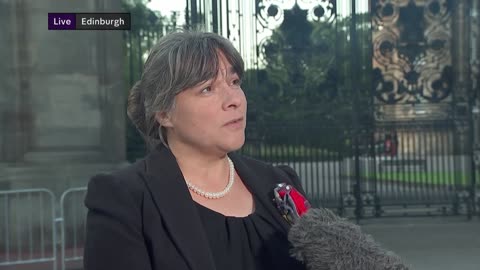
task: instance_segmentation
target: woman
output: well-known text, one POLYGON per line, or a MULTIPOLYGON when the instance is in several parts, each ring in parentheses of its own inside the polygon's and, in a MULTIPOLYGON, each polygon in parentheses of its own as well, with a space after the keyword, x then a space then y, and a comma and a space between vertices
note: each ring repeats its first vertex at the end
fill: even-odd
POLYGON ((240 85, 244 67, 242 58, 228 40, 213 33, 187 32, 176 32, 163 37, 150 54, 145 64, 141 80, 132 88, 128 102, 128 115, 147 141, 153 148, 145 158, 122 170, 108 175, 100 175, 93 177, 89 184, 85 203, 88 208, 87 229, 84 264, 86 270, 107 269, 117 270, 170 269, 180 270, 185 269, 305 269, 303 265, 290 257, 287 236, 289 225, 273 204, 273 190, 278 183, 287 183, 302 191, 296 173, 289 167, 277 167, 232 153, 242 147, 245 137, 247 101, 240 85))

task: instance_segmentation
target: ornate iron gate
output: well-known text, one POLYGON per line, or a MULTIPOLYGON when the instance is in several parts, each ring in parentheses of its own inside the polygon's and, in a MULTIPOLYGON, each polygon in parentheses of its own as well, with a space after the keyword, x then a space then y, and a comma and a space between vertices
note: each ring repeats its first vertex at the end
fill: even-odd
POLYGON ((476 147, 473 143, 476 136, 472 112, 476 107, 478 88, 478 18, 479 6, 476 1, 428 0, 356 0, 346 1, 324 0, 187 0, 187 22, 191 25, 202 25, 206 30, 216 32, 230 39, 244 57, 246 68, 244 87, 249 101, 249 123, 247 129, 247 142, 241 152, 274 163, 288 163, 299 172, 305 188, 314 204, 335 208, 345 215, 352 209, 357 218, 395 214, 407 207, 421 206, 424 214, 465 212, 469 217, 474 212, 477 184, 473 154, 476 147))

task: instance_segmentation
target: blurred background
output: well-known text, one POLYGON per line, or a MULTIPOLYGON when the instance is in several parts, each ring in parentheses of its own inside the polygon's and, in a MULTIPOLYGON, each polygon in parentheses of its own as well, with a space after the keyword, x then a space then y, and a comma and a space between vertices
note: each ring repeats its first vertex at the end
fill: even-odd
POLYGON ((384 244, 402 256, 417 269, 480 269, 480 189, 479 179, 480 150, 479 21, 480 0, 194 0, 178 1, 156 0, 87 0, 81 1, 39 0, 0 0, 0 269, 81 269, 85 214, 83 201, 88 181, 94 174, 115 170, 143 157, 146 152, 142 139, 126 117, 126 97, 131 86, 139 79, 150 48, 164 35, 175 28, 199 26, 227 37, 245 58, 246 70, 243 86, 249 103, 246 144, 239 152, 275 164, 290 164, 298 173, 313 206, 327 207, 361 225, 384 244), (47 21, 48 12, 130 12, 132 25, 130 31, 49 31, 47 21))

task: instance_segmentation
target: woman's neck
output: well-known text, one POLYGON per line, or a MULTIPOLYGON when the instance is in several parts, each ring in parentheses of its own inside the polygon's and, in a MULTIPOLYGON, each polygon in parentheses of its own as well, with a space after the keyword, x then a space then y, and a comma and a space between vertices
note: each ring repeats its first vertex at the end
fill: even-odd
POLYGON ((215 190, 219 188, 222 189, 227 182, 229 174, 227 157, 226 153, 216 153, 203 151, 193 148, 192 147, 174 143, 168 146, 175 157, 185 179, 199 187, 207 187, 215 190))

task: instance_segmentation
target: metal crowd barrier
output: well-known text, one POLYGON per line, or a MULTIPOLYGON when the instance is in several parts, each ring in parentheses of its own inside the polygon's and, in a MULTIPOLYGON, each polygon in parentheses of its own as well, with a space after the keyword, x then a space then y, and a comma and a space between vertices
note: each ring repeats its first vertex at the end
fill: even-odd
POLYGON ((57 269, 59 263, 62 270, 68 269, 69 263, 79 262, 83 261, 83 251, 85 235, 85 224, 87 211, 83 203, 87 187, 67 189, 60 197, 59 215, 56 219, 56 199, 53 193, 47 189, 32 189, 0 191, 0 267, 13 267, 17 265, 27 265, 51 263, 53 270, 57 269), (57 244, 60 244, 60 258, 58 255, 57 244), (60 237, 57 236, 57 229, 60 229, 60 237))
POLYGON ((56 246, 57 242, 55 218, 55 197, 53 193, 46 189, 26 189, 22 190, 0 191, 0 267, 5 266, 11 266, 24 264, 43 263, 52 263, 53 270, 57 270, 57 251, 56 246))

